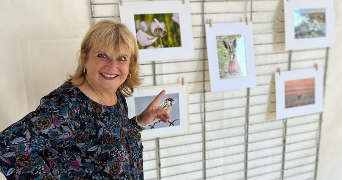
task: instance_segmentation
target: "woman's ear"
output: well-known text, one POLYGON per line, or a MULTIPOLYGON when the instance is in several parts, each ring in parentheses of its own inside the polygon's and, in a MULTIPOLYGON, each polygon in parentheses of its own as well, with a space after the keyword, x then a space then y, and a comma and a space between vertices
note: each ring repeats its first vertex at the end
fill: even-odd
POLYGON ((87 62, 87 56, 88 56, 84 50, 81 50, 81 58, 84 64, 85 66, 87 62))

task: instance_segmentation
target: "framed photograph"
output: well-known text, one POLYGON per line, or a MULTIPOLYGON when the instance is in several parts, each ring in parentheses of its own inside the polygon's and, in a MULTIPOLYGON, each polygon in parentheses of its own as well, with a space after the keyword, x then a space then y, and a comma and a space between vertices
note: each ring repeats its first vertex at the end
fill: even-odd
POLYGON ((185 4, 182 4, 182 1, 148 1, 144 2, 124 2, 122 6, 119 6, 121 19, 121 23, 125 24, 136 36, 139 48, 140 62, 165 60, 194 58, 194 49, 191 18, 189 2, 185 0, 185 4))
POLYGON ((212 24, 211 28, 209 24, 205 24, 207 48, 209 67, 211 90, 213 92, 252 87, 256 86, 254 52, 253 35, 253 25, 251 21, 248 26, 245 21, 240 23, 212 24))
POLYGON ((319 48, 326 47, 334 45, 334 6, 334 0, 297 0, 295 1, 284 1, 285 17, 285 28, 286 50, 306 49, 313 48, 319 48))
POLYGON ((323 71, 322 67, 317 69, 313 68, 311 69, 297 70, 285 72, 277 73, 275 74, 276 86, 276 113, 277 119, 281 119, 304 115, 316 113, 319 113, 323 111, 323 71))
POLYGON ((165 123, 157 119, 156 119, 150 124, 148 126, 141 134, 143 139, 149 139, 149 138, 166 136, 184 133, 187 133, 189 128, 188 113, 188 98, 187 85, 185 82, 184 85, 179 84, 173 85, 144 87, 140 88, 135 91, 132 97, 127 98, 127 103, 129 111, 128 114, 130 118, 135 117, 133 116, 141 114, 162 90, 166 91, 165 95, 162 98, 159 103, 159 106, 163 107, 168 113, 171 118, 168 123, 165 123))

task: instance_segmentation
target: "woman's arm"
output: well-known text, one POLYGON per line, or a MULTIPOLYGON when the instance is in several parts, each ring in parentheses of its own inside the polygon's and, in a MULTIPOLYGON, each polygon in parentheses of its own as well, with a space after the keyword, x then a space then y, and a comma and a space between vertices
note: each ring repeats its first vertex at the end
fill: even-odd
POLYGON ((32 112, 0 133, 0 171, 4 174, 7 179, 15 179, 21 176, 24 176, 30 179, 38 178, 40 173, 48 173, 48 167, 39 153, 41 151, 48 148, 52 143, 51 141, 57 140, 59 135, 58 129, 54 126, 53 122, 54 122, 53 118, 55 111, 53 104, 50 100, 42 100, 40 105, 37 110, 32 112))

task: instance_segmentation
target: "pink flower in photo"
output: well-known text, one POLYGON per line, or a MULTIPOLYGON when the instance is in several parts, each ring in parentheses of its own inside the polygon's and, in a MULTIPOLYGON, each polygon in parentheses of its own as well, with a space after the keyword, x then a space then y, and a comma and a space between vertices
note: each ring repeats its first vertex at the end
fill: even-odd
POLYGON ((145 32, 148 30, 148 25, 145 21, 141 21, 141 22, 137 20, 135 23, 136 29, 136 31, 141 30, 145 32))
POLYGON ((140 45, 145 46, 147 46, 155 42, 158 38, 158 37, 151 36, 141 30, 140 29, 137 33, 137 39, 140 45))
POLYGON ((154 18, 154 22, 152 22, 150 26, 151 30, 151 32, 155 35, 159 37, 162 37, 166 35, 167 34, 167 30, 165 26, 165 23, 163 22, 160 23, 156 18, 154 18))
POLYGON ((80 168, 78 167, 80 166, 78 161, 71 161, 70 164, 71 168, 76 169, 80 168))
POLYGON ((173 12, 172 17, 171 19, 175 22, 179 24, 179 13, 174 13, 173 12))

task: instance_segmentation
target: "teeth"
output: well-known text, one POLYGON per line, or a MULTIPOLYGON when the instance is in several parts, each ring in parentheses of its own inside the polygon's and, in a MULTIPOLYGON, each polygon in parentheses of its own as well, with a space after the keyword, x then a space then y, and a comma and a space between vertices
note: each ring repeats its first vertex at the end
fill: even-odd
POLYGON ((101 74, 107 78, 114 78, 119 75, 110 75, 102 73, 101 74))

